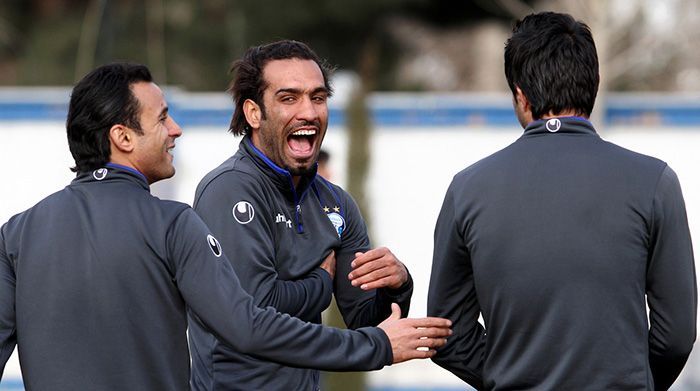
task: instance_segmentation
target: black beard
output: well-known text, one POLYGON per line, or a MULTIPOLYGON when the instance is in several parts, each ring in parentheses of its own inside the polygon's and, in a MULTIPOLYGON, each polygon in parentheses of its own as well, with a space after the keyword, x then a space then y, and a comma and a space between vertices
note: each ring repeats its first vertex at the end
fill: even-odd
POLYGON ((294 176, 305 176, 313 171, 312 167, 300 168, 291 168, 287 167, 287 169, 293 177, 294 176))

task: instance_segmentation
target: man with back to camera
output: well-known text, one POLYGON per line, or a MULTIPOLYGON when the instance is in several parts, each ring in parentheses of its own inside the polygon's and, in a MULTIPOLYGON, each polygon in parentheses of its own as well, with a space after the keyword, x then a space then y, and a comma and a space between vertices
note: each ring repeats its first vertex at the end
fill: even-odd
POLYGON ((516 23, 505 48, 505 71, 519 122, 525 133, 511 145, 456 174, 447 192, 435 229, 435 245, 428 301, 428 314, 452 319, 454 334, 433 360, 479 390, 667 390, 675 380, 687 360, 696 336, 696 283, 693 254, 683 198, 676 174, 662 161, 630 151, 600 139, 589 119, 599 84, 597 53, 589 28, 568 15, 548 12, 531 15, 516 23), (481 313, 486 329, 476 322, 481 313), (645 304, 649 304, 649 326, 645 304))
MULTIPOLYGON (((220 240, 226 252, 238 255, 232 261, 243 287, 252 295, 259 306, 271 306, 280 311, 310 322, 321 323, 321 311, 328 307, 333 294, 347 326, 353 328, 375 325, 390 313, 391 302, 399 303, 404 315, 408 312, 413 285, 406 267, 386 248, 371 249, 364 220, 352 198, 342 189, 316 174, 318 154, 328 125, 328 99, 332 92, 329 80, 330 69, 306 44, 287 40, 250 48, 234 66, 235 76, 230 89, 236 106, 229 131, 237 135, 244 135, 237 152, 199 182, 193 207, 220 240), (338 259, 323 259, 333 250, 338 259)), ((192 316, 190 324, 190 342, 193 352, 193 385, 212 384, 228 389, 285 389, 314 390, 319 388, 319 371, 285 366, 231 350, 209 335, 192 316)))
POLYGON ((160 200, 150 195, 149 184, 174 175, 172 148, 182 131, 169 114, 166 100, 145 66, 122 63, 101 66, 84 77, 72 91, 66 127, 69 146, 76 164, 77 177, 68 186, 12 218, 0 230, 0 372, 17 344, 25 386, 29 390, 189 390, 189 365, 186 308, 198 316, 212 333, 234 349, 286 364, 335 370, 369 370, 413 358, 429 357, 433 352, 415 350, 419 347, 433 348, 443 344, 449 322, 442 319, 399 319, 399 308, 378 328, 365 328, 357 331, 339 330, 306 323, 274 311, 255 307, 252 297, 245 293, 218 242, 191 208, 182 203, 160 200))

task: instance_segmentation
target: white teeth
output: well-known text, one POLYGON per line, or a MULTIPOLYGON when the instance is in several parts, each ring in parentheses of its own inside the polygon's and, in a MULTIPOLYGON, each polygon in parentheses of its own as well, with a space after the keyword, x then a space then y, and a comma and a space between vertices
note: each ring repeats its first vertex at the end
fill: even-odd
POLYGON ((291 134, 294 136, 311 136, 316 134, 316 131, 314 130, 299 130, 291 134))

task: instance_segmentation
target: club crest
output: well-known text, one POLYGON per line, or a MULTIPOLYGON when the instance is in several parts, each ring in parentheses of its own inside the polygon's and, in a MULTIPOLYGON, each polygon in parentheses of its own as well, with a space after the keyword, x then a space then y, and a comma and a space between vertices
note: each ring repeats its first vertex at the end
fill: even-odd
POLYGON ((339 238, 340 238, 344 230, 345 226, 345 221, 344 219, 339 213, 335 212, 330 212, 332 213, 327 213, 327 215, 329 219, 335 228, 339 238))

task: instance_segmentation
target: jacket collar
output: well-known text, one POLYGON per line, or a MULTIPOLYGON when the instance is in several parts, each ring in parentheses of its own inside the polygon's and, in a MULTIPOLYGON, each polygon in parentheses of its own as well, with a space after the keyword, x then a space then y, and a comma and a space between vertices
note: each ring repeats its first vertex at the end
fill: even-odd
POLYGON ((245 155, 250 157, 257 168, 269 178, 282 192, 285 196, 298 203, 301 195, 305 193, 316 178, 317 167, 317 163, 314 164, 311 170, 301 177, 296 188, 294 186, 291 173, 287 170, 281 167, 276 164, 260 150, 254 146, 252 140, 248 134, 242 140, 239 146, 239 151, 245 155))
POLYGON ((556 117, 545 119, 536 120, 527 125, 525 129, 522 137, 526 137, 538 135, 553 134, 568 134, 591 135, 598 136, 591 122, 584 118, 571 116, 569 117, 556 117))
POLYGON ((148 182, 143 174, 133 168, 113 163, 108 163, 104 166, 93 171, 82 172, 78 173, 72 183, 103 182, 126 181, 136 184, 150 192, 150 188, 148 182))

